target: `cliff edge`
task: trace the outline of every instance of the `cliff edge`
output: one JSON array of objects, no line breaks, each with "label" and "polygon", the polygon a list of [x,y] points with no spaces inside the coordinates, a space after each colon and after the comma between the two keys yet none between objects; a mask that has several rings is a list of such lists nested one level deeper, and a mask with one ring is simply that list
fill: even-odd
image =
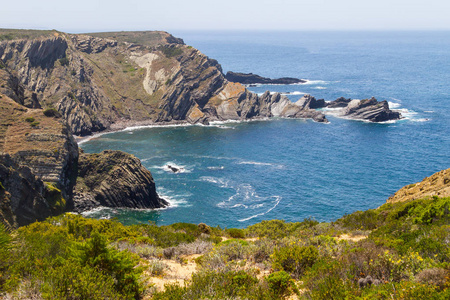
[{"label": "cliff edge", "polygon": [[441,197],[450,197],[450,169],[446,169],[438,172],[424,179],[420,182],[403,187],[387,200],[388,203],[402,202],[405,201],[424,198],[429,198],[434,196]]}]

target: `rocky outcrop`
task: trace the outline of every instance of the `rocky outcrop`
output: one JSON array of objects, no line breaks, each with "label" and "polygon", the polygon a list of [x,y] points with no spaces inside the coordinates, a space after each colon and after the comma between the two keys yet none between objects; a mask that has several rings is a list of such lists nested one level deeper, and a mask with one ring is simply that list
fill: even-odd
[{"label": "rocky outcrop", "polygon": [[302,79],[286,77],[275,79],[264,77],[251,73],[236,73],[230,71],[226,73],[225,77],[228,81],[233,82],[249,85],[250,84],[293,84],[304,83],[307,81]]},{"label": "rocky outcrop", "polygon": [[401,117],[399,112],[395,112],[389,109],[389,106],[386,100],[379,102],[373,97],[371,99],[359,100],[352,100],[343,111],[343,116],[348,118],[366,120],[373,122],[382,122],[392,120],[397,120]]},{"label": "rocky outcrop", "polygon": [[78,180],[75,190],[74,207],[75,211],[79,212],[101,206],[110,207],[149,208],[158,208],[167,206],[168,204],[165,200],[160,198],[156,192],[155,184],[151,174],[147,169],[143,167],[138,159],[132,155],[119,151],[104,151],[98,154],[81,154],[79,159]]},{"label": "rocky outcrop", "polygon": [[401,118],[401,113],[390,110],[388,103],[386,100],[379,102],[375,98],[360,100],[356,99],[354,100],[341,97],[331,102],[327,102],[323,99],[316,99],[310,95],[305,95],[294,104],[301,107],[304,109],[303,110],[323,108],[338,108],[342,109],[337,114],[337,116],[353,119],[361,120],[365,120],[373,122],[382,122],[392,120],[397,120]]},{"label": "rocky outcrop", "polygon": [[388,203],[392,203],[405,201],[424,198],[429,198],[434,196],[441,197],[450,197],[450,169],[446,169],[438,172],[424,179],[420,182],[403,187],[387,200]]}]

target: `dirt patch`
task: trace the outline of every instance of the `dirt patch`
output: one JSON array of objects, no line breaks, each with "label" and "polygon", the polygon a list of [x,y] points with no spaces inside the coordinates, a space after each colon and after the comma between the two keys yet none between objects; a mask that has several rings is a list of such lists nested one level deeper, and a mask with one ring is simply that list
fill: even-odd
[{"label": "dirt patch", "polygon": [[202,255],[198,254],[186,256],[179,256],[187,263],[181,263],[172,259],[168,260],[166,259],[160,260],[164,263],[168,265],[168,267],[163,276],[157,277],[151,277],[150,281],[153,283],[158,291],[163,291],[165,284],[177,283],[183,286],[186,280],[190,280],[192,275],[197,269],[197,264],[195,263],[195,259]]},{"label": "dirt patch", "polygon": [[343,234],[335,238],[339,241],[342,240],[344,240],[356,242],[367,238],[367,236],[365,235],[354,235],[352,236],[347,234]]}]

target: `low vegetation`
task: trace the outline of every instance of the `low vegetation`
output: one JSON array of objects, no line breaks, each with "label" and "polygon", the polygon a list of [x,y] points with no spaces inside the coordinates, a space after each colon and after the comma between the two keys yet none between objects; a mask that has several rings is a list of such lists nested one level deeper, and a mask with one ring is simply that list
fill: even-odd
[{"label": "low vegetation", "polygon": [[[331,223],[321,223],[308,218],[302,222],[290,223],[279,220],[264,221],[243,229],[225,229],[199,224],[178,223],[166,226],[147,224],[125,226],[114,220],[98,220],[84,218],[78,215],[68,214],[30,225],[9,233],[0,225],[0,296],[9,299],[267,299],[450,299],[450,198],[435,198],[425,199],[384,205],[377,209],[353,213]],[[184,265],[196,264],[196,271],[183,283],[167,280],[164,288],[155,288],[154,279],[163,280],[173,264]]]}]

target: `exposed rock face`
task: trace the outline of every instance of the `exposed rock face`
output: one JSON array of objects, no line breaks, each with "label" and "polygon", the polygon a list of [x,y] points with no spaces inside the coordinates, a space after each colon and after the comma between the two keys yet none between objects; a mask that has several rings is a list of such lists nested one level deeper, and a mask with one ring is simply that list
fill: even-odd
[{"label": "exposed rock face", "polygon": [[[207,123],[212,120],[260,118],[280,115],[285,106],[290,104],[288,98],[259,97],[249,92],[242,85],[230,82],[223,76],[221,66],[214,60],[209,58],[190,46],[184,45],[183,41],[163,32],[130,32],[100,33],[85,35],[72,35],[54,31],[42,33],[35,38],[4,41],[0,42],[0,60],[3,68],[11,79],[11,98],[28,107],[55,107],[67,122],[71,132],[77,135],[87,135],[110,128],[116,129],[125,125],[158,122],[176,122]],[[300,114],[287,114],[294,116],[310,117],[311,111]],[[283,79],[292,83],[298,79]]]},{"label": "exposed rock face", "polygon": [[333,101],[327,103],[323,98],[318,100],[309,95],[305,95],[294,104],[301,107],[305,110],[321,108],[327,107],[330,108],[343,108],[338,115],[347,118],[363,120],[367,120],[373,122],[381,122],[400,119],[402,115],[398,112],[395,112],[389,109],[389,106],[386,100],[379,102],[374,98],[362,100],[354,100],[341,97]]},{"label": "exposed rock face", "polygon": [[80,154],[78,174],[79,178],[75,190],[75,211],[82,211],[94,208],[99,206],[112,207],[147,208],[160,208],[169,204],[157,195],[154,182],[151,174],[147,169],[143,167],[138,159],[132,155],[119,151],[104,151],[99,154]]},{"label": "exposed rock face", "polygon": [[26,225],[33,222],[43,220],[52,214],[52,209],[47,200],[43,197],[44,189],[44,183],[33,175],[30,169],[24,166],[19,166],[8,154],[0,154],[0,181],[3,185],[0,188],[0,221],[4,223],[7,227],[14,228],[14,227]]},{"label": "exposed rock face", "polygon": [[403,187],[387,200],[388,203],[393,203],[436,196],[441,197],[450,197],[450,169],[446,169],[438,172],[424,179],[420,182]]},{"label": "exposed rock face", "polygon": [[244,84],[290,84],[305,83],[306,81],[301,79],[286,77],[276,79],[272,79],[260,76],[255,74],[249,73],[237,73],[229,71],[225,76],[228,81],[233,82]]},{"label": "exposed rock face", "polygon": [[380,122],[400,119],[400,112],[395,112],[389,109],[389,106],[386,100],[379,102],[373,97],[371,99],[359,100],[353,100],[348,104],[343,113],[344,116],[349,118],[356,119],[368,120],[372,122]]},{"label": "exposed rock face", "polygon": [[20,226],[74,209],[74,201],[78,211],[81,207],[92,208],[96,205],[105,205],[115,207],[151,208],[164,206],[168,203],[158,197],[150,172],[143,167],[137,158],[121,152],[107,152],[102,155],[83,155],[79,162],[78,146],[64,121],[55,114],[41,109],[29,109],[17,103],[4,94],[0,93],[0,219],[8,227]]},{"label": "exposed rock face", "polygon": [[347,107],[347,106],[352,100],[353,99],[341,97],[337,99],[328,103],[326,106],[330,108],[343,108]]}]

